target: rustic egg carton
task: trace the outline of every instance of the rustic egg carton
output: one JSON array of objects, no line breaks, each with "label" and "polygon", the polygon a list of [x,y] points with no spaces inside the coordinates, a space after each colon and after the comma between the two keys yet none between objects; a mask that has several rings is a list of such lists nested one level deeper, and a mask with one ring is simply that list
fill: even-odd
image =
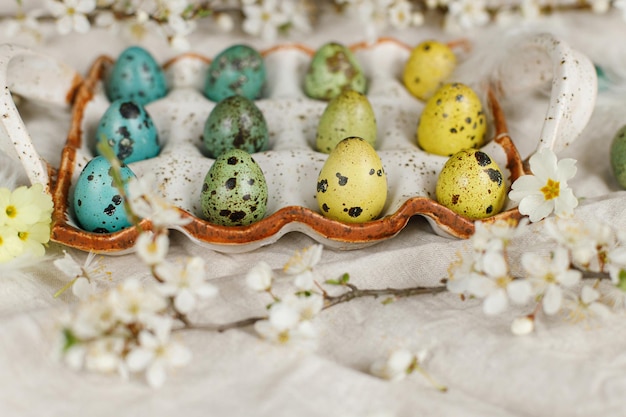
[{"label": "rustic egg carton", "polygon": [[[197,243],[223,252],[243,252],[273,243],[286,233],[297,231],[333,248],[354,249],[390,238],[402,230],[412,216],[421,215],[429,221],[436,233],[466,238],[474,232],[474,222],[451,211],[433,200],[437,176],[448,158],[426,153],[417,147],[414,131],[424,103],[410,96],[400,81],[401,72],[411,48],[395,39],[382,39],[373,45],[358,44],[350,46],[365,71],[368,81],[368,97],[375,112],[378,126],[377,150],[387,173],[389,190],[386,206],[380,219],[360,224],[345,224],[320,215],[315,198],[317,176],[327,156],[314,150],[317,123],[327,103],[305,97],[302,83],[314,50],[302,45],[282,45],[264,51],[268,77],[263,97],[255,103],[263,111],[270,133],[270,150],[253,155],[267,177],[269,199],[266,217],[253,225],[233,227],[215,225],[201,218],[200,195],[203,178],[214,161],[203,154],[202,133],[205,120],[215,104],[203,96],[202,89],[210,58],[193,54],[183,54],[163,65],[171,88],[167,96],[146,106],[158,130],[163,149],[158,157],[129,164],[138,177],[151,172],[158,178],[160,194],[178,207],[191,223],[178,229]],[[96,125],[108,106],[102,81],[114,61],[109,57],[98,57],[85,79],[62,63],[28,50],[3,44],[0,48],[0,82],[4,82],[3,110],[4,149],[22,162],[31,181],[47,184],[54,201],[52,240],[79,249],[104,253],[121,253],[132,249],[139,230],[132,228],[109,234],[89,233],[76,226],[70,203],[74,185],[82,169],[94,155]],[[490,141],[481,148],[501,166],[508,184],[524,173],[523,163],[508,133],[505,118],[497,97],[519,88],[533,87],[547,79],[552,80],[550,101],[538,146],[548,146],[558,152],[582,131],[592,112],[595,98],[596,80],[593,65],[586,57],[552,36],[545,34],[525,38],[501,65],[496,84],[488,82],[484,92],[490,123]],[[10,91],[35,99],[55,103],[71,103],[73,112],[72,122],[59,169],[55,170],[39,156],[12,101]],[[507,210],[485,220],[520,219],[519,211],[509,204]],[[150,228],[150,223],[144,220],[141,228]]]}]

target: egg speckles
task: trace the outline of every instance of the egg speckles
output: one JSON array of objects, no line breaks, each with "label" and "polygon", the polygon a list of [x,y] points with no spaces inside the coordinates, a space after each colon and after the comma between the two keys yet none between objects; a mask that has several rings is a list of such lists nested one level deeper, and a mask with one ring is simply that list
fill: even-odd
[{"label": "egg speckles", "polygon": [[320,119],[317,130],[316,143],[317,150],[326,153],[330,153],[339,142],[345,138],[353,136],[360,137],[374,147],[376,142],[377,129],[374,111],[370,103],[365,95],[352,90],[348,90],[341,93],[329,102]]},{"label": "egg speckles", "polygon": [[238,226],[251,224],[263,218],[267,207],[268,191],[265,177],[260,167],[250,155],[241,149],[233,149],[226,152],[217,158],[205,176],[201,194],[201,205],[204,218],[213,223],[226,226]]},{"label": "egg speckles", "polygon": [[381,160],[374,148],[361,138],[351,137],[343,140],[332,150],[322,168],[317,180],[317,200],[321,213],[328,218],[350,223],[360,223],[372,220],[379,216],[385,205],[387,193],[387,178]]},{"label": "egg speckles", "polygon": [[430,40],[421,43],[413,49],[404,67],[403,78],[404,83],[408,91],[414,96],[422,100],[426,100],[430,97],[437,91],[453,72],[456,66],[456,57],[452,50],[445,44],[435,41]]},{"label": "egg speckles", "polygon": [[142,105],[133,101],[121,100],[115,100],[101,117],[96,133],[96,141],[106,141],[114,151],[120,161],[129,163],[155,157],[160,151],[157,131],[151,118]]},{"label": "egg speckles", "polygon": [[332,42],[324,45],[318,49],[313,57],[306,75],[304,83],[304,90],[307,96],[316,99],[329,100],[335,97],[343,91],[348,90],[353,90],[364,94],[366,91],[366,79],[360,65],[350,50],[342,44]]},{"label": "egg speckles", "polygon": [[503,174],[498,165],[484,152],[472,149],[468,149],[457,153],[449,158],[439,175],[436,186],[436,198],[439,203],[455,212],[473,220],[485,218],[496,214],[501,211],[505,201],[507,188]]},{"label": "egg speckles", "polygon": [[112,101],[120,99],[131,100],[144,105],[165,96],[167,92],[167,84],[165,76],[162,69],[156,62],[150,53],[141,47],[135,46],[128,48],[121,53],[115,63],[109,75],[105,85],[107,97]]},{"label": "egg speckles", "polygon": [[487,125],[481,102],[475,92],[469,87],[460,83],[451,83],[443,86],[428,100],[418,122],[417,133],[417,140],[419,145],[424,151],[438,155],[449,156],[468,148],[478,148],[484,144]]},{"label": "egg speckles", "polygon": [[214,158],[231,149],[241,149],[250,154],[268,149],[269,137],[266,121],[260,109],[250,100],[241,96],[232,96],[221,101],[214,107],[205,123],[203,135],[203,142],[210,158]]},{"label": "egg speckles", "polygon": [[[114,185],[112,177],[110,173],[111,165],[102,155],[92,159],[84,168],[77,180],[74,192],[73,201],[74,212],[81,227],[87,231],[99,233],[112,233],[130,226],[124,206],[122,197]],[[135,175],[127,166],[121,166],[121,179],[126,182]]]},{"label": "egg speckles", "polygon": [[204,92],[207,98],[217,102],[234,95],[240,95],[252,100],[260,98],[266,79],[266,70],[263,58],[256,50],[246,45],[233,45],[217,55],[211,63],[208,72]]}]

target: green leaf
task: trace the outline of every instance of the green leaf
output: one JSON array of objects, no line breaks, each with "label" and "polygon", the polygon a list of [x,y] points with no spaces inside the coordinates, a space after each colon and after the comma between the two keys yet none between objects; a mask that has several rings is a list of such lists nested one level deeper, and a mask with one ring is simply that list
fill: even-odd
[{"label": "green leaf", "polygon": [[349,273],[344,273],[340,279],[340,281],[343,285],[344,284],[348,283],[350,278]]},{"label": "green leaf", "polygon": [[324,282],[324,283],[330,285],[342,285],[342,284],[339,280],[329,279]]},{"label": "green leaf", "polygon": [[63,346],[63,352],[67,352],[70,348],[79,343],[80,343],[80,341],[73,333],[70,329],[66,328],[63,329],[63,334],[65,342]]},{"label": "green leaf", "polygon": [[622,269],[621,268],[619,275],[619,280],[617,286],[616,284],[617,288],[618,288],[623,291],[626,292],[626,270]]}]

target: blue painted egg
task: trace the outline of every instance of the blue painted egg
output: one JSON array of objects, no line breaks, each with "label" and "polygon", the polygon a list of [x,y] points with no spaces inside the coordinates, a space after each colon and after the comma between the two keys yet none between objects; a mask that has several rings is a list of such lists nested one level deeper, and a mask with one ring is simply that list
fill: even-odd
[{"label": "blue painted egg", "polygon": [[263,58],[255,49],[245,45],[233,45],[217,55],[211,63],[208,72],[205,86],[204,93],[209,99],[218,102],[228,97],[235,95],[240,95],[252,100],[260,98],[261,94],[266,78],[266,70]]},{"label": "blue painted egg", "polygon": [[[124,206],[123,198],[113,184],[113,179],[110,173],[111,165],[104,156],[97,156],[86,165],[77,179],[73,199],[73,205],[76,218],[81,227],[88,231],[98,233],[112,233],[130,226]],[[135,174],[126,166],[121,167],[121,177],[125,183]]]},{"label": "blue painted egg", "polygon": [[231,96],[221,101],[214,107],[205,123],[203,135],[203,141],[210,158],[215,158],[227,151],[233,149],[240,149],[250,153],[263,151],[268,148],[269,140],[268,128],[263,114],[253,101],[241,96]]},{"label": "blue painted egg", "polygon": [[157,131],[150,116],[141,104],[131,101],[120,99],[113,102],[102,116],[96,131],[96,138],[98,142],[106,140],[122,163],[129,163],[155,157],[160,151]]},{"label": "blue painted egg", "polygon": [[105,86],[106,94],[110,101],[121,99],[132,100],[143,105],[163,97],[167,94],[167,82],[163,71],[149,52],[142,48],[137,46],[133,46],[128,48],[121,53],[115,63],[106,81]]}]

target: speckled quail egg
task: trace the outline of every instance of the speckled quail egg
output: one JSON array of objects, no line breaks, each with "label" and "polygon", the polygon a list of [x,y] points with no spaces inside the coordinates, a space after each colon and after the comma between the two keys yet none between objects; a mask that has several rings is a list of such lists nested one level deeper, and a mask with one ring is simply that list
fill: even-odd
[{"label": "speckled quail egg", "polygon": [[248,225],[262,219],[266,213],[268,194],[268,189],[265,177],[260,167],[248,153],[239,149],[232,149],[222,154],[216,159],[207,173],[204,180],[201,193],[201,201],[202,213],[205,219],[213,223],[226,226],[237,226]]},{"label": "speckled quail egg", "polygon": [[138,46],[132,46],[123,51],[117,59],[105,83],[105,89],[107,97],[112,101],[120,99],[131,100],[143,105],[163,97],[167,94],[167,82],[163,70],[148,51]]},{"label": "speckled quail egg", "polygon": [[507,188],[503,174],[499,167],[493,159],[483,151],[471,149],[467,149],[457,153],[450,157],[439,174],[436,186],[436,198],[439,203],[457,213],[473,220],[485,218],[496,214],[501,211],[505,201]]},{"label": "speckled quail egg", "polygon": [[377,129],[375,115],[372,107],[368,99],[364,94],[351,90],[347,90],[342,92],[328,103],[319,121],[318,126],[316,140],[316,147],[319,152],[330,153],[339,142],[345,138],[355,136],[360,137],[374,147],[376,142]]},{"label": "speckled quail egg", "polygon": [[619,129],[613,139],[610,150],[610,158],[612,171],[619,184],[624,188],[626,188],[626,126],[624,126],[620,129]]},{"label": "speckled quail egg", "polygon": [[344,45],[334,42],[330,42],[320,47],[315,53],[312,59],[304,80],[304,90],[307,96],[316,99],[329,100],[335,97],[341,92],[349,89],[357,91],[364,94],[366,91],[366,78],[360,65],[350,50]]},{"label": "speckled quail egg", "polygon": [[372,146],[360,137],[350,137],[343,140],[331,151],[320,172],[317,181],[317,202],[322,214],[327,217],[332,219],[350,223],[361,223],[373,220],[380,215],[385,205],[387,194],[387,178],[380,158]]},{"label": "speckled quail egg", "polygon": [[426,100],[436,92],[450,76],[456,67],[456,57],[454,53],[446,44],[432,40],[428,40],[419,44],[414,48],[405,64],[403,74],[403,82],[408,91],[414,96],[422,100]]},{"label": "speckled quail egg", "polygon": [[96,141],[106,141],[114,151],[118,159],[124,163],[130,163],[155,157],[160,151],[157,130],[151,118],[142,105],[133,101],[120,99],[113,101],[101,118],[96,131]]},{"label": "speckled quail egg", "polygon": [[485,141],[487,125],[486,119],[480,99],[470,87],[461,83],[449,83],[440,88],[427,102],[419,119],[417,130],[417,140],[420,147],[427,152],[439,155],[450,156],[464,149],[481,147]]},{"label": "speckled quail egg", "polygon": [[260,98],[266,79],[266,69],[263,57],[258,51],[247,45],[238,44],[230,47],[219,53],[211,63],[207,75],[204,91],[206,97],[217,102],[234,95],[240,95],[252,100]]},{"label": "speckled quail egg", "polygon": [[263,114],[253,101],[241,96],[236,95],[227,98],[216,104],[206,120],[203,133],[203,141],[209,157],[214,158],[231,149],[241,149],[249,153],[253,153],[267,150],[269,143],[269,135],[266,121]]},{"label": "speckled quail egg", "polygon": [[[105,157],[97,156],[87,163],[81,172],[76,182],[73,197],[73,206],[76,218],[81,227],[87,231],[99,233],[112,233],[130,226],[124,206],[124,200],[115,186],[111,174],[111,165]],[[121,166],[121,179],[126,182],[136,175],[126,166]]]}]

